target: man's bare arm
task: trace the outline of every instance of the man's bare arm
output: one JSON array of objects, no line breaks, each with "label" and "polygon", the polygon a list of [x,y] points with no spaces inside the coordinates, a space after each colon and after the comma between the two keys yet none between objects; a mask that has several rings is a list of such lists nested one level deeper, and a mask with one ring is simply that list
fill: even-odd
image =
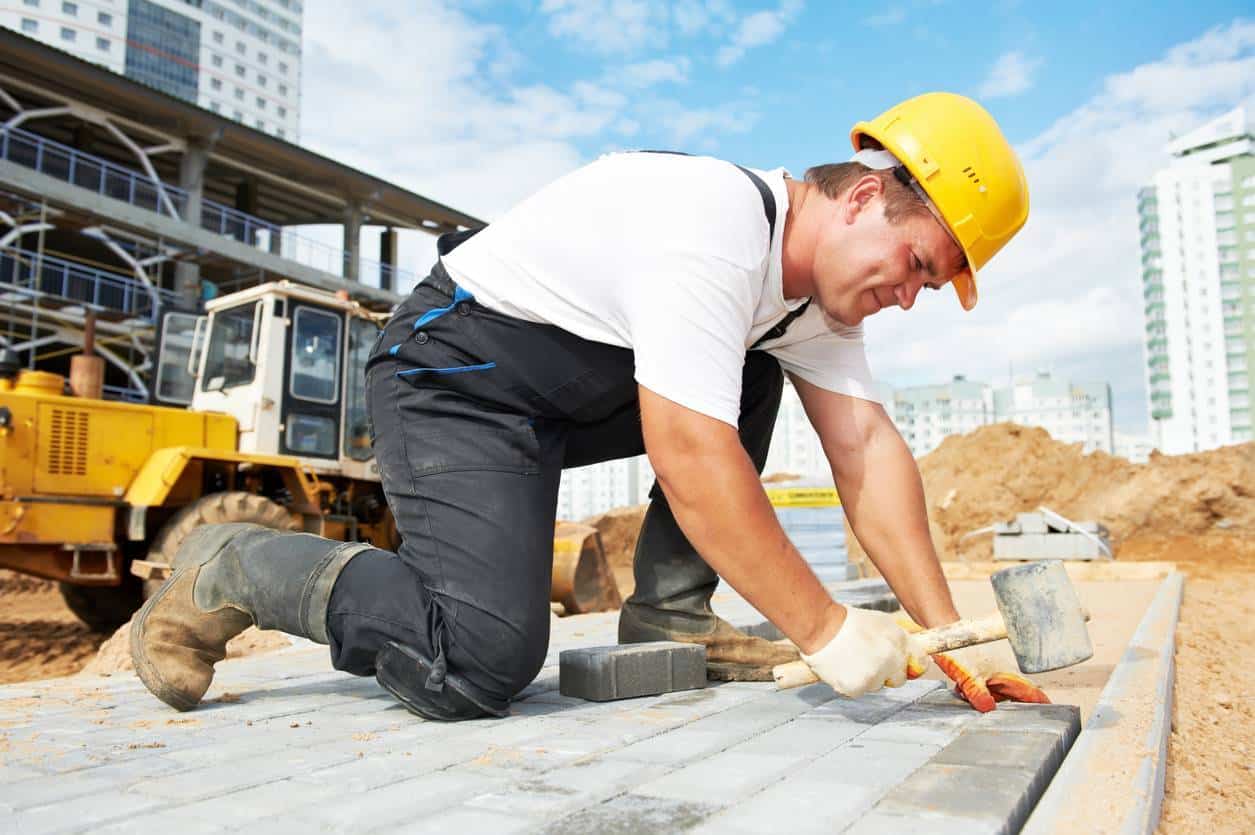
[{"label": "man's bare arm", "polygon": [[803,651],[811,654],[826,645],[845,623],[845,608],[833,600],[780,527],[751,460],[743,447],[735,427],[682,406],[640,386],[639,393],[644,441],[651,464],[680,527],[705,561]]},{"label": "man's bare arm", "polygon": [[924,493],[918,467],[903,439],[880,404],[830,392],[791,375],[810,421],[819,436],[834,477],[847,518],[859,541],[913,619],[926,627],[939,626],[959,619],[929,532]]}]

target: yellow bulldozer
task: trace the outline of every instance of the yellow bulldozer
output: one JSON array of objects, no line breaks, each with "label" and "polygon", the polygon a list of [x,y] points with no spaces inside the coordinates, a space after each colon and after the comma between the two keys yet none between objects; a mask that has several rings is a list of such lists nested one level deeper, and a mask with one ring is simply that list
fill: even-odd
[{"label": "yellow bulldozer", "polygon": [[[249,522],[396,549],[400,541],[381,489],[370,440],[364,393],[364,366],[385,318],[338,294],[284,281],[259,285],[206,302],[204,315],[169,312],[162,319],[153,384],[166,395],[190,388],[190,409],[100,399],[100,369],[88,336],[83,354],[74,358],[69,382],[61,375],[17,368],[12,360],[0,361],[0,567],[57,581],[68,607],[91,628],[104,632],[125,623],[147,595],[158,587],[177,548],[191,530],[205,523]],[[565,523],[556,530],[552,598],[569,613],[615,608],[620,600],[595,530]]]}]

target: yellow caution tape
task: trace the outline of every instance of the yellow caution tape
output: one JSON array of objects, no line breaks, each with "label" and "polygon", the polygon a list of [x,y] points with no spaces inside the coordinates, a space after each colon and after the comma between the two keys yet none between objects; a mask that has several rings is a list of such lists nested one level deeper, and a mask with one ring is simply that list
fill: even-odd
[{"label": "yellow caution tape", "polygon": [[825,507],[840,506],[840,500],[835,487],[797,487],[795,488],[785,488],[767,489],[766,492],[772,505],[776,507]]}]

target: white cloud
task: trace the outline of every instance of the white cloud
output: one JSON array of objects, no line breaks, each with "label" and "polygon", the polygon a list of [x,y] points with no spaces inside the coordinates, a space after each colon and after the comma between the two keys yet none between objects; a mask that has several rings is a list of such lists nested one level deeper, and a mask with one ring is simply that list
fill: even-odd
[{"label": "white cloud", "polygon": [[616,79],[625,86],[633,88],[644,88],[663,83],[687,83],[692,61],[682,56],[674,59],[658,59],[627,65],[615,73]]},{"label": "white cloud", "polygon": [[722,67],[728,67],[740,60],[748,50],[774,42],[784,31],[803,7],[803,0],[784,0],[776,10],[757,12],[744,17],[740,22],[729,43],[720,49],[716,55],[716,63]]},{"label": "white cloud", "polygon": [[540,13],[549,15],[549,32],[556,37],[567,38],[580,45],[601,53],[612,54],[629,53],[645,47],[661,48],[666,42],[668,11],[667,4],[659,0],[541,0]]},{"label": "white cloud", "polygon": [[989,74],[980,86],[978,94],[981,98],[988,99],[1017,95],[1030,89],[1033,83],[1032,75],[1041,64],[1040,60],[1026,58],[1021,52],[1013,51],[1002,54],[995,62]]},{"label": "white cloud", "polygon": [[921,297],[919,311],[884,313],[867,320],[869,350],[874,369],[887,382],[899,385],[944,381],[956,372],[991,383],[1005,380],[1010,366],[1017,373],[1050,368],[1079,380],[1109,381],[1113,386],[1117,424],[1130,429],[1144,428],[1147,420],[1143,380],[1141,287],[1136,194],[1169,159],[1163,148],[1174,133],[1178,135],[1239,104],[1255,107],[1255,24],[1236,22],[1169,50],[1161,59],[1106,78],[1099,93],[1019,148],[1030,186],[1032,207],[1029,223],[978,277],[982,300],[972,313],[964,314],[950,290]]},{"label": "white cloud", "polygon": [[[517,52],[502,29],[479,22],[450,0],[426,2],[402,9],[388,0],[362,0],[351,17],[329,0],[311,0],[306,3],[302,101],[302,143],[316,151],[488,221],[540,187],[588,161],[581,147],[630,143],[644,124],[661,127],[678,148],[714,150],[719,135],[747,131],[758,116],[743,103],[711,104],[693,111],[657,95],[640,96],[641,89],[686,81],[692,62],[683,56],[638,62],[621,71],[594,70],[594,77],[565,84],[520,83],[515,79],[528,68],[528,57]],[[424,272],[433,258],[434,241],[421,232],[404,232],[401,247],[402,267]],[[697,4],[710,26],[728,12],[721,0]]]}]

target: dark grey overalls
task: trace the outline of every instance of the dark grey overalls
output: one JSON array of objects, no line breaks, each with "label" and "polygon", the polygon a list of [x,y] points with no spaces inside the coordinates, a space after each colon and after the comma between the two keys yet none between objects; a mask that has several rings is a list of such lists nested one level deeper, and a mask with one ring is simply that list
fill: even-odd
[{"label": "dark grey overalls", "polygon": [[[404,541],[397,555],[371,548],[349,561],[335,584],[326,615],[334,667],[360,675],[376,674],[382,685],[419,714],[446,720],[507,713],[509,699],[530,683],[542,665],[548,648],[553,528],[561,470],[644,453],[632,350],[585,340],[556,327],[519,320],[479,305],[438,263],[390,319],[369,363],[366,381],[374,447],[385,493]],[[740,422],[741,439],[760,472],[765,462],[784,383],[778,362],[764,351],[750,350],[744,366]],[[652,531],[650,542],[688,564],[688,586],[694,565],[707,599],[718,580],[682,535],[656,483],[642,530]],[[769,226],[774,227],[775,202],[762,179],[745,171],[763,195]],[[667,577],[654,577],[651,586],[659,595],[694,593],[692,588],[667,589]],[[438,244],[442,256],[474,233],[446,234]],[[776,326],[761,342],[780,335],[798,311]]]}]

